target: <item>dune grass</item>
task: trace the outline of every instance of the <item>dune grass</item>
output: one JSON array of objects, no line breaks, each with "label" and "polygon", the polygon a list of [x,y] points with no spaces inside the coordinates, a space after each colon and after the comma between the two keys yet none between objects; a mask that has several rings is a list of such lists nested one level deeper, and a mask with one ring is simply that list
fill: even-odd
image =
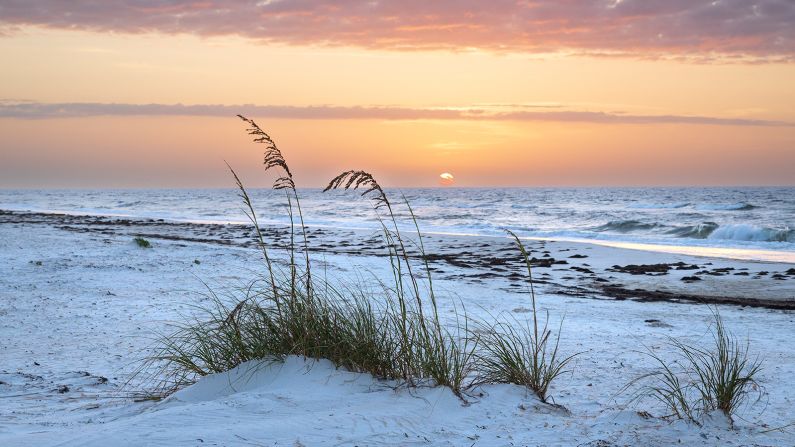
[{"label": "dune grass", "polygon": [[731,421],[738,408],[747,403],[754,393],[759,401],[763,391],[756,379],[762,367],[761,359],[750,355],[748,342],[742,343],[727,329],[717,309],[714,309],[711,330],[712,342],[711,346],[700,346],[689,344],[673,338],[669,338],[668,344],[677,355],[673,361],[662,357],[650,350],[646,353],[658,366],[655,370],[630,382],[629,387],[639,382],[643,384],[632,399],[639,400],[644,397],[651,397],[661,403],[670,413],[667,417],[683,419],[699,424],[703,416],[714,411],[720,411]]},{"label": "dune grass", "polygon": [[[203,318],[178,327],[161,341],[159,352],[150,360],[161,365],[167,384],[163,389],[175,389],[203,375],[227,370],[243,362],[254,359],[277,359],[289,355],[328,359],[339,366],[412,385],[434,378],[449,385],[459,395],[463,387],[461,360],[472,356],[463,356],[455,338],[441,328],[434,310],[434,321],[429,321],[424,314],[420,288],[411,269],[405,244],[385,194],[372,176],[358,177],[358,188],[365,180],[379,191],[374,203],[388,207],[393,226],[390,230],[384,222],[384,235],[390,246],[390,261],[394,269],[396,285],[392,288],[384,286],[377,294],[362,286],[340,288],[324,281],[318,282],[312,278],[308,245],[300,202],[288,164],[274,142],[253,120],[240,116],[257,142],[266,145],[264,160],[266,170],[278,170],[278,177],[272,187],[285,191],[291,225],[287,269],[278,268],[273,261],[267,244],[261,232],[256,212],[249,195],[238,176],[230,167],[248,216],[255,228],[257,241],[265,262],[265,276],[221,299],[209,289],[214,307],[204,310]],[[297,261],[303,250],[303,266]],[[412,294],[413,300],[407,302],[407,293]],[[301,237],[303,246],[296,240]]]},{"label": "dune grass", "polygon": [[469,330],[469,318],[465,312],[456,313],[457,326],[452,332],[440,322],[431,273],[417,219],[408,201],[402,198],[417,233],[415,244],[419,250],[419,255],[427,284],[421,286],[407,247],[409,242],[401,232],[390,200],[375,178],[365,171],[346,171],[331,180],[324,191],[336,189],[363,189],[361,195],[370,198],[381,225],[383,237],[387,244],[393,284],[390,290],[394,297],[394,305],[387,308],[395,310],[396,324],[395,329],[399,336],[398,361],[403,372],[401,378],[409,386],[430,379],[434,384],[448,387],[460,398],[472,384],[466,382],[474,370],[475,352],[480,339]]},{"label": "dune grass", "polygon": [[[261,230],[255,208],[239,176],[229,166],[247,215],[255,229],[256,242],[263,257],[263,274],[244,287],[217,292],[208,287],[207,294],[212,305],[200,309],[199,316],[179,326],[161,338],[156,351],[146,364],[161,379],[160,392],[168,393],[193,382],[199,377],[228,370],[248,360],[278,361],[290,355],[329,360],[339,367],[393,381],[399,386],[445,386],[464,401],[473,387],[489,382],[512,383],[527,387],[545,401],[550,383],[558,376],[571,357],[559,360],[556,346],[548,352],[549,331],[544,327],[539,335],[534,291],[532,292],[534,336],[520,339],[520,334],[505,323],[486,323],[469,316],[463,306],[454,306],[453,322],[445,325],[440,320],[431,269],[426,255],[419,224],[409,202],[403,197],[400,205],[405,207],[416,234],[409,238],[402,232],[391,200],[372,174],[363,171],[346,171],[331,180],[326,190],[360,190],[362,196],[369,198],[380,223],[391,272],[389,281],[374,279],[373,284],[340,284],[314,278],[299,196],[288,163],[272,139],[252,120],[240,115],[256,143],[265,145],[264,169],[278,171],[273,189],[285,191],[290,228],[286,266],[277,265]],[[513,346],[516,357],[508,357],[495,350],[494,346]],[[532,277],[525,247],[515,238],[528,266],[528,280],[532,291]],[[499,374],[512,369],[533,372],[529,374]],[[417,249],[410,253],[409,246]]]},{"label": "dune grass", "polygon": [[[393,202],[372,174],[359,170],[346,171],[333,178],[324,190],[357,190],[372,202],[386,247],[391,275],[387,282],[375,277],[371,282],[337,283],[313,277],[309,246],[300,199],[288,164],[272,139],[254,121],[240,115],[255,142],[265,145],[264,169],[279,172],[272,188],[284,191],[290,225],[290,237],[286,252],[286,265],[276,262],[261,231],[255,207],[240,178],[230,166],[245,212],[255,229],[256,241],[264,259],[262,274],[244,287],[217,292],[208,287],[207,293],[212,305],[202,308],[199,317],[178,326],[161,338],[157,349],[144,366],[160,379],[160,390],[164,395],[193,382],[202,376],[225,371],[250,360],[279,361],[290,355],[329,360],[339,367],[393,381],[398,387],[443,386],[465,401],[473,388],[490,383],[508,383],[525,387],[546,404],[550,399],[550,390],[577,354],[564,355],[559,349],[563,321],[555,332],[549,328],[549,314],[541,322],[534,287],[530,253],[516,234],[509,232],[526,267],[529,296],[533,311],[528,322],[511,317],[472,318],[461,305],[453,305],[452,323],[445,324],[440,320],[432,274],[416,215],[405,197],[398,205],[405,208],[417,235],[410,238],[401,230]],[[657,398],[677,417],[695,421],[704,413],[718,409],[730,417],[758,386],[755,379],[761,364],[748,358],[748,345],[742,346],[727,330],[715,312],[714,349],[709,350],[670,340],[681,358],[672,363],[652,353],[648,353],[661,367],[631,383],[655,379],[638,394]]]},{"label": "dune grass", "polygon": [[562,326],[562,320],[553,343],[552,332],[548,327],[549,319],[547,315],[543,326],[539,327],[538,311],[532,277],[531,259],[524,245],[515,233],[508,231],[521,253],[527,269],[532,308],[532,327],[529,322],[523,323],[514,318],[510,321],[499,321],[485,331],[484,349],[478,364],[481,374],[481,380],[487,383],[509,383],[522,384],[535,393],[542,402],[547,402],[549,387],[564,371],[564,369],[577,354],[562,357],[559,353],[559,343]]}]

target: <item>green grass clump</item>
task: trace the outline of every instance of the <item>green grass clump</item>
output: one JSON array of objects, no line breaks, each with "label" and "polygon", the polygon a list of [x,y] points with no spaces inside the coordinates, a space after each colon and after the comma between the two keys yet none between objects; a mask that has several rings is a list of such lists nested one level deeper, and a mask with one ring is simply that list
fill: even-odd
[{"label": "green grass clump", "polygon": [[142,237],[138,236],[133,239],[137,246],[141,248],[151,248],[152,246],[150,242]]},{"label": "green grass clump", "polygon": [[673,338],[669,339],[669,345],[675,351],[677,358],[672,362],[650,351],[645,353],[659,365],[657,369],[632,381],[628,387],[639,381],[646,382],[634,399],[650,396],[662,403],[670,413],[668,417],[682,418],[698,424],[705,414],[718,410],[727,416],[731,421],[738,408],[747,403],[752,394],[757,394],[756,402],[761,398],[762,390],[756,379],[762,367],[761,359],[750,357],[748,342],[742,343],[727,329],[716,309],[713,313],[712,338],[712,347],[706,347],[689,344]]},{"label": "green grass clump", "polygon": [[529,323],[523,324],[515,319],[511,322],[498,322],[484,330],[484,354],[480,359],[481,376],[483,381],[491,383],[511,383],[524,385],[535,393],[542,402],[547,402],[549,386],[563,373],[566,366],[578,354],[562,357],[558,352],[562,321],[553,343],[551,338],[552,334],[548,327],[548,315],[542,327],[539,328],[538,313],[532,278],[531,260],[523,243],[513,232],[508,231],[521,253],[527,269],[532,308],[532,327]]}]

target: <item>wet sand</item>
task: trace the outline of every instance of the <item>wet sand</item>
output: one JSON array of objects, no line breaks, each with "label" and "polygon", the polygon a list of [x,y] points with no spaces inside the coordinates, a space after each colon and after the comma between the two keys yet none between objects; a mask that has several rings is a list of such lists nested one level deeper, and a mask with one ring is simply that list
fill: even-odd
[{"label": "wet sand", "polygon": [[[535,283],[551,293],[581,298],[721,304],[778,309],[795,309],[795,264],[741,260],[654,252],[566,241],[525,240],[530,253]],[[253,226],[237,224],[211,224],[142,219],[4,211],[0,210],[0,225],[35,227],[41,225],[70,232],[109,236],[138,236],[154,241],[174,241],[180,244],[200,243],[254,248],[257,244]],[[511,239],[503,237],[464,236],[440,234],[426,234],[422,237],[433,277],[473,284],[490,283],[503,290],[521,290],[527,286],[527,271],[523,259]],[[310,256],[341,255],[360,257],[384,257],[389,255],[380,232],[331,228],[306,228]],[[262,230],[273,251],[283,250],[289,244],[290,232],[287,227],[265,226]],[[420,261],[420,254],[414,244],[409,243],[410,255]],[[415,234],[408,233],[407,240],[417,239]]]}]

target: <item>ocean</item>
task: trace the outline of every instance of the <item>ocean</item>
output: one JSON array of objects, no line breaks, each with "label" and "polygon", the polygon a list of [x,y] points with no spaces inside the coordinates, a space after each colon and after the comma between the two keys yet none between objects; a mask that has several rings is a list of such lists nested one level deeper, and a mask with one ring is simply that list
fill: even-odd
[{"label": "ocean", "polygon": [[[742,187],[678,188],[411,188],[386,190],[407,229],[414,228],[401,201],[403,197],[410,202],[423,232],[492,236],[504,235],[504,229],[514,230],[519,236],[612,244],[647,244],[660,247],[685,247],[773,253],[776,259],[795,258],[795,187]],[[6,210],[105,215],[195,222],[232,223],[248,222],[236,189],[130,189],[126,190],[0,190],[0,209]],[[324,193],[319,189],[299,189],[306,225],[357,229],[378,228],[376,217],[369,201],[352,191],[333,191]],[[284,224],[288,223],[284,192],[253,188],[250,192],[262,224]],[[744,257],[765,259],[771,256],[757,254]]]}]

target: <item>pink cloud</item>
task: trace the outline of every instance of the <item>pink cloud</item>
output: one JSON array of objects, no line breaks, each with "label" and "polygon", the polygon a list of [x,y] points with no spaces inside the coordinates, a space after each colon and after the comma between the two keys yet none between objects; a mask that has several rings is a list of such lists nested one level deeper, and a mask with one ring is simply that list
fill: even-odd
[{"label": "pink cloud", "polygon": [[354,0],[108,0],[99,2],[90,0],[0,0],[0,23],[9,29],[15,25],[32,25],[63,29],[78,29],[127,33],[157,32],[194,34],[203,36],[236,35],[261,41],[303,45],[338,45],[395,50],[443,49],[456,51],[469,48],[502,51],[539,53],[554,51],[639,57],[667,57],[713,60],[717,57],[761,61],[792,61],[795,57],[795,3],[791,0],[650,0],[437,0],[372,1]]},{"label": "pink cloud", "polygon": [[463,109],[414,108],[391,106],[338,106],[324,105],[316,106],[242,105],[129,104],[113,103],[41,103],[29,101],[0,100],[0,118],[31,119],[71,118],[98,116],[211,116],[232,117],[240,113],[256,118],[318,120],[374,119],[381,120],[458,120],[536,122],[575,122],[605,124],[681,124],[743,126],[790,127],[795,124],[783,121],[686,115],[640,115],[621,113],[594,111],[560,110],[548,106],[500,105],[501,111],[486,107]]}]

